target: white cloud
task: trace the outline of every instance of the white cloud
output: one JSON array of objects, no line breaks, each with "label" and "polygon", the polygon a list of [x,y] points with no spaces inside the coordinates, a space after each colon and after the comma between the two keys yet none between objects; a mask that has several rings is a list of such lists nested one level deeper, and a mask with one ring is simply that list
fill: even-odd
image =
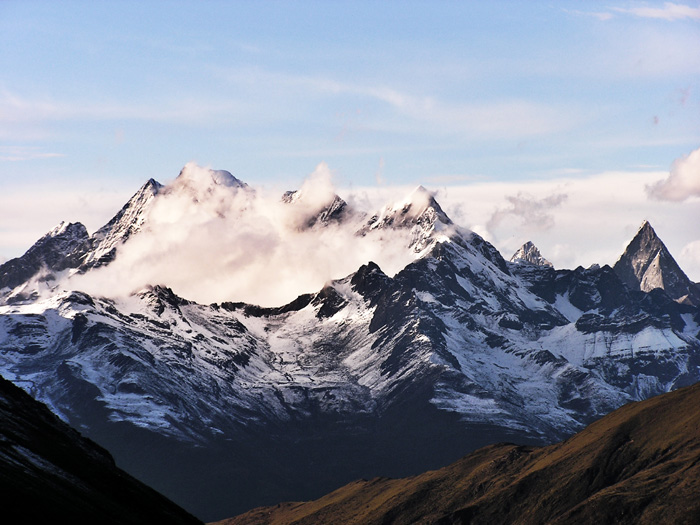
[{"label": "white cloud", "polygon": [[667,177],[646,187],[648,195],[653,199],[680,202],[692,197],[700,197],[700,147],[686,156],[675,160]]},{"label": "white cloud", "polygon": [[322,163],[306,180],[291,203],[282,202],[280,193],[268,194],[259,189],[249,191],[202,181],[210,175],[208,170],[189,164],[183,172],[189,183],[178,178],[157,197],[150,212],[146,229],[133,237],[119,249],[116,260],[108,266],[72,278],[68,286],[92,293],[111,295],[126,295],[148,284],[165,284],[183,297],[200,302],[241,301],[268,306],[278,306],[292,300],[301,294],[316,292],[331,279],[346,277],[371,260],[378,263],[386,273],[392,274],[404,267],[415,256],[408,248],[410,240],[406,231],[391,236],[355,235],[363,220],[359,217],[341,225],[330,224],[326,227],[307,228],[310,217],[329,204],[335,195],[328,166]]},{"label": "white cloud", "polygon": [[570,129],[586,118],[583,113],[575,109],[516,98],[490,100],[478,103],[441,99],[431,95],[421,95],[390,86],[344,82],[322,76],[285,74],[254,68],[236,69],[213,69],[214,73],[234,85],[255,88],[257,96],[262,91],[272,90],[276,100],[281,92],[290,97],[301,97],[305,100],[313,100],[318,96],[353,96],[384,104],[394,111],[388,115],[384,114],[380,117],[367,117],[362,123],[364,128],[401,133],[409,131],[429,132],[442,134],[457,133],[469,138],[523,138]]},{"label": "white cloud", "polygon": [[383,157],[380,157],[379,162],[379,164],[377,170],[375,174],[375,179],[377,184],[380,185],[384,183],[384,178],[383,174],[384,172],[385,162]]},{"label": "white cloud", "polygon": [[685,19],[700,20],[700,7],[693,7],[686,5],[669,2],[665,2],[663,7],[654,7],[644,6],[628,8],[611,8],[613,11],[626,14],[630,14],[638,17],[645,18],[660,19],[670,21],[680,20]]},{"label": "white cloud", "polygon": [[31,98],[19,95],[4,89],[0,94],[0,136],[12,138],[12,129],[18,125],[24,125],[55,121],[78,120],[92,121],[107,120],[127,120],[200,124],[223,122],[246,111],[245,105],[231,100],[204,100],[186,97],[177,99],[162,97],[155,102],[143,103],[115,101],[94,101],[86,100],[76,101],[55,99],[49,96]]},{"label": "white cloud", "polygon": [[56,158],[65,157],[65,154],[61,153],[43,152],[40,148],[33,146],[0,146],[0,161],[9,162],[18,162],[37,159]]},{"label": "white cloud", "polygon": [[551,229],[554,225],[554,220],[551,210],[559,206],[567,199],[567,195],[562,193],[553,194],[542,198],[538,198],[520,191],[517,195],[504,197],[509,204],[505,207],[496,209],[486,223],[486,227],[492,235],[495,235],[495,231],[504,221],[510,217],[516,218],[521,225],[525,225],[531,230],[546,230]]},{"label": "white cloud", "polygon": [[577,10],[562,9],[564,12],[580,16],[589,16],[595,18],[602,21],[607,21],[613,18],[615,16],[609,12],[589,12]]},{"label": "white cloud", "polygon": [[682,248],[677,261],[683,270],[687,273],[689,277],[697,282],[700,282],[700,240],[696,240],[687,244]]}]

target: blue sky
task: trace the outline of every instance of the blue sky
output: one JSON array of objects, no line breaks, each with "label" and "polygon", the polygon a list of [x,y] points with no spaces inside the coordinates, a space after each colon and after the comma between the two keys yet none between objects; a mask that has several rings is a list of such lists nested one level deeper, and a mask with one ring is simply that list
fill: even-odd
[{"label": "blue sky", "polygon": [[[321,162],[329,164],[338,187],[357,188],[423,185],[446,189],[486,183],[524,183],[583,179],[611,172],[668,174],[673,162],[700,148],[700,2],[345,2],[341,1],[249,2],[53,2],[7,0],[0,2],[0,186],[14,201],[14,215],[0,214],[0,256],[16,256],[53,225],[61,208],[47,204],[70,191],[83,196],[74,213],[108,218],[115,203],[128,196],[149,177],[167,182],[189,161],[227,170],[249,183],[295,187]],[[693,191],[668,214],[699,220],[698,193]],[[24,199],[26,212],[46,217],[46,225],[21,226],[17,203]],[[678,242],[678,252],[700,238],[696,221]]]}]

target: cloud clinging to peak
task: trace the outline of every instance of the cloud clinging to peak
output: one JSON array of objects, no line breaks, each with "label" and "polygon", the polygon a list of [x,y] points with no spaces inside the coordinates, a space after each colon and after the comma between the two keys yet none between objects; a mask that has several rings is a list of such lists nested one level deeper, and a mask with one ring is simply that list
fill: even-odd
[{"label": "cloud clinging to peak", "polygon": [[412,260],[415,255],[408,249],[409,233],[399,231],[390,236],[355,235],[365,217],[359,213],[340,222],[311,226],[312,221],[335,197],[331,171],[325,163],[320,163],[291,198],[283,201],[280,194],[217,181],[217,172],[191,164],[187,165],[175,181],[165,186],[154,200],[143,230],[119,247],[116,258],[110,265],[70,278],[69,288],[107,296],[125,296],[148,285],[162,284],[171,287],[179,295],[201,303],[240,301],[268,306],[280,306],[302,294],[317,292],[328,280],[342,278],[370,261],[376,262],[388,275],[397,272]]}]

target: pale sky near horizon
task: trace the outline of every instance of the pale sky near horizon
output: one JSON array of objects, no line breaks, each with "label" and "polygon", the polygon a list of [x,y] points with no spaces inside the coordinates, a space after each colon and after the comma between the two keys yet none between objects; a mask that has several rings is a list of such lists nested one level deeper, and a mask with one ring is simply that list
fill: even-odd
[{"label": "pale sky near horizon", "polygon": [[[172,180],[187,161],[228,170],[249,184],[293,189],[322,162],[328,163],[338,188],[380,198],[420,183],[436,191],[455,220],[487,237],[506,255],[530,238],[560,267],[597,262],[611,264],[644,218],[649,219],[691,278],[700,281],[700,152],[700,90],[700,2],[572,1],[550,2],[351,2],[347,1],[245,2],[64,2],[4,0],[0,6],[0,259],[18,256],[60,220],[83,221],[91,232],[109,219],[146,179]],[[612,237],[604,247],[591,231]]]}]

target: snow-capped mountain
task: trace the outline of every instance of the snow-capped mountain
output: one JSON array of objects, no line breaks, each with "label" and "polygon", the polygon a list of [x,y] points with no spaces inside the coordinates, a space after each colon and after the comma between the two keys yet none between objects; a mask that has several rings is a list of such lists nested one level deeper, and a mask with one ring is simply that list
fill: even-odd
[{"label": "snow-capped mountain", "polygon": [[[364,218],[335,199],[313,199],[314,207],[306,216],[327,217],[339,228],[344,224],[365,241],[399,239],[406,258],[403,269],[392,275],[372,261],[283,306],[265,308],[239,302],[197,303],[177,295],[165,283],[144,287],[126,298],[64,289],[58,279],[51,292],[7,300],[0,305],[0,370],[61,416],[111,450],[119,463],[206,520],[226,516],[255,505],[287,499],[307,499],[354,477],[408,474],[441,465],[480,445],[502,440],[546,443],[565,437],[621,405],[696,382],[700,379],[700,309],[677,301],[661,288],[647,292],[629,287],[610,266],[557,270],[547,264],[533,245],[523,251],[541,263],[506,262],[492,244],[451,222],[431,193],[421,187],[404,199]],[[209,172],[205,181],[178,177],[169,187],[149,181],[103,230],[131,232],[113,236],[114,262],[119,260],[121,249],[147,230],[161,198],[183,197],[201,207],[213,198],[215,213],[230,213],[220,182],[235,192],[252,190],[226,172]],[[95,273],[68,249],[59,266]],[[303,205],[303,197],[286,195],[284,206]],[[194,481],[184,486],[172,482],[180,476]],[[306,227],[326,231],[316,220]]]},{"label": "snow-capped mountain", "polygon": [[539,250],[531,241],[528,241],[520,247],[513,255],[508,262],[519,264],[531,264],[539,266],[544,266],[553,267],[552,263],[543,257],[542,256]]},{"label": "snow-capped mountain", "polygon": [[700,305],[700,289],[685,275],[648,221],[644,221],[637,233],[624,252],[614,266],[615,271],[623,282],[632,289],[649,292],[657,288],[664,289],[669,296],[678,301],[696,305]]},{"label": "snow-capped mountain", "polygon": [[76,268],[80,263],[82,258],[91,245],[87,229],[80,223],[70,223],[62,222],[42,237],[21,257],[9,260],[0,266],[0,290],[12,289],[24,285],[33,278],[42,276],[47,277],[52,272],[58,272],[68,268]]},{"label": "snow-capped mountain", "polygon": [[90,247],[82,257],[81,271],[105,265],[114,260],[117,248],[143,227],[155,197],[163,186],[153,179],[149,179],[113,218],[105,225],[94,233],[90,239]]},{"label": "snow-capped mountain", "polygon": [[448,239],[449,235],[455,228],[452,222],[434,198],[433,194],[420,185],[403,200],[387,206],[378,213],[371,216],[365,225],[358,231],[358,235],[363,235],[382,233],[388,230],[407,230],[411,233],[408,247],[418,254],[424,253],[436,243]]}]

